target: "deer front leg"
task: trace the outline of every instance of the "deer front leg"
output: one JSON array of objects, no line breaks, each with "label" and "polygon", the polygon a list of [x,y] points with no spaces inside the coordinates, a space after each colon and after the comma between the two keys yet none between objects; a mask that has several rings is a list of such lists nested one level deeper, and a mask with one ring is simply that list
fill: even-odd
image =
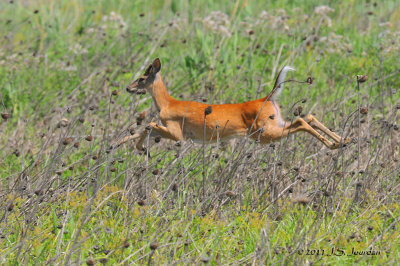
[{"label": "deer front leg", "polygon": [[[150,122],[148,126],[150,127],[151,135],[151,136],[155,136],[158,135],[164,138],[170,139],[175,141],[182,140],[183,140],[183,138],[179,125],[174,123],[168,123],[166,127],[157,124],[153,122]],[[136,145],[136,149],[142,150],[144,149],[143,144],[144,141],[147,136],[148,133],[147,130],[140,135],[139,140]]]},{"label": "deer front leg", "polygon": [[110,146],[114,149],[115,148],[117,148],[123,144],[129,141],[130,140],[136,139],[136,138],[140,137],[140,135],[136,133],[133,135],[127,136],[123,138],[123,139],[112,145]]}]

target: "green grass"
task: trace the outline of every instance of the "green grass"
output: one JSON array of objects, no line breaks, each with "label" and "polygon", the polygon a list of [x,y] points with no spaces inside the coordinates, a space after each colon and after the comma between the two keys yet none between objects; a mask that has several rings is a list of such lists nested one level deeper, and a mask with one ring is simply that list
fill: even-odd
[{"label": "green grass", "polygon": [[[5,264],[78,264],[95,262],[109,264],[189,264],[207,262],[214,264],[256,263],[261,264],[394,264],[399,261],[400,238],[397,231],[399,216],[399,142],[397,109],[399,105],[400,8],[396,1],[330,1],[329,7],[333,9],[324,16],[315,12],[321,1],[186,1],[180,0],[158,1],[78,1],[19,0],[0,3],[0,112],[12,117],[0,121],[0,263]],[[241,102],[266,96],[272,88],[275,77],[283,66],[290,65],[297,69],[289,77],[302,82],[312,76],[313,84],[287,83],[279,102],[288,121],[294,119],[292,107],[301,104],[305,113],[312,113],[340,135],[359,138],[360,155],[357,144],[335,151],[328,151],[308,135],[298,134],[284,139],[275,146],[260,145],[244,139],[219,146],[211,145],[206,148],[206,193],[202,193],[203,149],[186,141],[181,147],[164,140],[158,146],[150,139],[150,158],[128,146],[110,151],[108,147],[132,128],[140,132],[150,120],[159,121],[150,96],[129,95],[124,88],[142,73],[147,65],[156,57],[161,58],[163,78],[171,95],[180,100],[204,101],[211,104]],[[349,256],[353,248],[357,251],[370,250],[381,251],[377,256]],[[358,129],[358,102],[369,109]],[[356,75],[369,75],[357,92]],[[346,256],[326,256],[333,249],[345,251]],[[138,114],[145,110],[146,117],[141,125],[137,125]],[[57,127],[63,117],[69,121],[68,127]],[[307,249],[321,253],[324,249],[324,255],[307,255]],[[62,144],[66,137],[73,138],[69,145]],[[87,135],[93,135],[93,141],[84,140]],[[222,27],[212,28],[219,20]],[[118,96],[110,95],[117,88]]]},{"label": "green grass", "polygon": [[[341,202],[345,205],[334,215],[302,205],[296,205],[288,201],[282,201],[277,204],[278,210],[247,210],[241,207],[232,213],[231,208],[223,208],[219,214],[214,211],[202,216],[194,209],[171,210],[160,215],[159,208],[163,203],[154,195],[151,205],[142,206],[132,203],[124,192],[115,187],[105,186],[90,205],[86,193],[69,192],[42,206],[38,214],[37,224],[29,233],[30,250],[25,254],[30,262],[38,262],[51,261],[55,263],[61,262],[63,257],[59,257],[60,249],[68,254],[72,250],[71,241],[76,236],[78,227],[83,224],[78,240],[81,257],[97,259],[106,258],[110,264],[119,263],[123,257],[140,264],[145,262],[150,258],[159,264],[166,264],[171,262],[184,263],[187,256],[192,257],[191,261],[198,262],[201,257],[210,259],[214,263],[238,261],[249,262],[249,256],[258,248],[265,248],[257,252],[266,253],[263,260],[281,263],[288,261],[290,256],[298,256],[303,252],[306,260],[315,260],[321,263],[381,263],[399,257],[398,244],[399,232],[392,230],[386,234],[382,233],[393,225],[394,218],[400,215],[400,206],[396,203],[379,207],[375,205],[372,210],[355,209],[349,213],[351,203],[347,200]],[[1,248],[7,252],[8,243],[18,242],[22,237],[19,218],[22,214],[18,210],[25,202],[20,198],[15,198],[15,210],[8,218],[10,227],[5,233],[9,234],[8,242],[2,242]],[[357,251],[381,251],[381,255],[371,256],[357,256],[352,254],[352,248]],[[9,262],[16,260],[18,253],[12,252],[7,255]],[[314,249],[326,255],[311,256]],[[159,246],[153,253],[150,245],[155,243]],[[85,215],[85,209],[90,206],[89,216]],[[376,242],[373,249],[368,247],[372,242]],[[335,255],[329,256],[332,252],[332,248],[336,248]],[[70,215],[64,214],[67,209]],[[262,262],[258,258],[254,258],[258,262]]]}]

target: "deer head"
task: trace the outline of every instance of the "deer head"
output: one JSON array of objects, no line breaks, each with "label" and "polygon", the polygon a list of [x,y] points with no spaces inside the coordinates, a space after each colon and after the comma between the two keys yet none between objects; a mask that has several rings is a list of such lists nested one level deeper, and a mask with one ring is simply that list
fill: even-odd
[{"label": "deer head", "polygon": [[160,71],[161,67],[161,63],[159,59],[160,58],[156,58],[147,68],[144,74],[128,86],[126,89],[129,93],[133,93],[144,94],[147,90],[152,89],[153,85],[153,84],[157,79],[157,73]]}]

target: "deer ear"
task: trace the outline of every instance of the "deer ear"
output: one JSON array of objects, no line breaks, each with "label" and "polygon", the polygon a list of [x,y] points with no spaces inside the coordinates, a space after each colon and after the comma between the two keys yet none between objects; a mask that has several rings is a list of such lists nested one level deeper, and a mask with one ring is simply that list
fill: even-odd
[{"label": "deer ear", "polygon": [[161,63],[159,59],[160,58],[156,58],[153,62],[152,64],[153,68],[153,74],[155,74],[159,72],[161,68]]},{"label": "deer ear", "polygon": [[147,68],[144,74],[146,76],[150,75],[152,72],[152,64],[150,64]]}]

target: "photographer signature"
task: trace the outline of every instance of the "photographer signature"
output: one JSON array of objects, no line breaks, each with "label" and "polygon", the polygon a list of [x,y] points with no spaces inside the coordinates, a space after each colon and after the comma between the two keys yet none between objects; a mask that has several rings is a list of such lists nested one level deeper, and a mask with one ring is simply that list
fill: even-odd
[{"label": "photographer signature", "polygon": [[356,250],[353,246],[351,250],[346,250],[342,248],[333,247],[329,249],[307,249],[309,248],[303,249],[298,249],[294,250],[286,249],[282,247],[275,249],[275,253],[277,254],[290,253],[301,255],[312,256],[366,256],[374,256],[381,255],[382,252],[379,250],[368,249],[366,250]]}]

